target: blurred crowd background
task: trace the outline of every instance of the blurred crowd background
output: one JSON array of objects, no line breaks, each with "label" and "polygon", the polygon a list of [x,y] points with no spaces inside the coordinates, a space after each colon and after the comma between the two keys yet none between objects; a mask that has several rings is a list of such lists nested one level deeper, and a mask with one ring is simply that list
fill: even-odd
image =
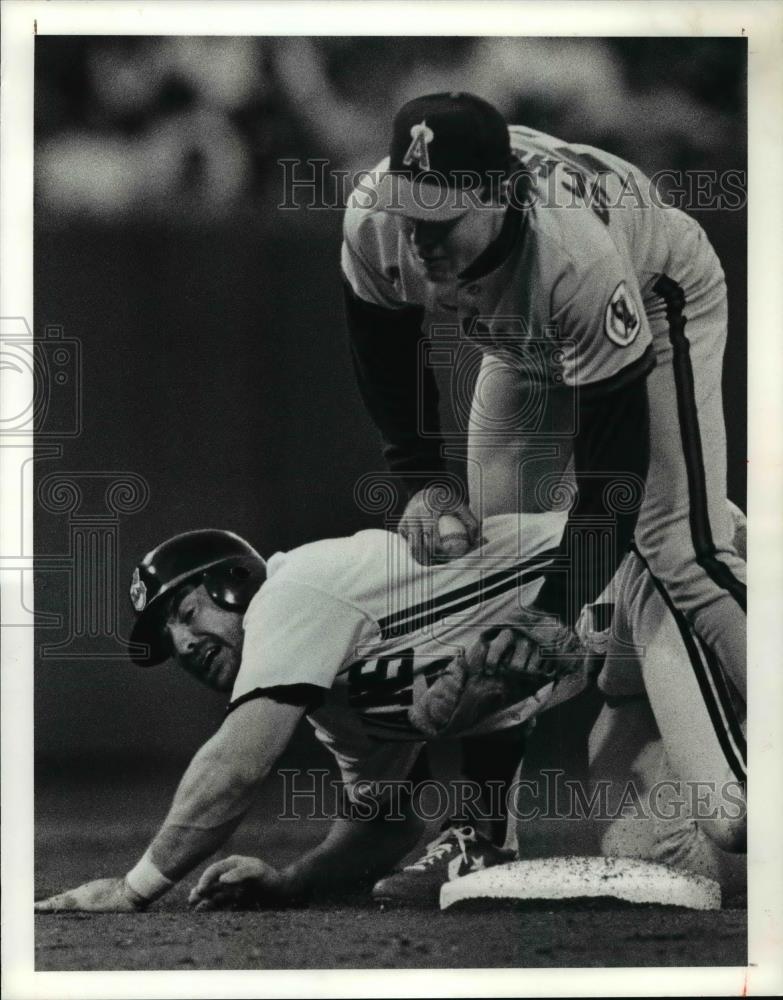
[{"label": "blurred crowd background", "polygon": [[[36,38],[35,332],[40,338],[54,324],[81,346],[81,434],[64,440],[61,458],[39,457],[36,474],[132,473],[146,481],[150,498],[142,511],[120,515],[116,589],[122,639],[129,629],[126,587],[135,559],[169,534],[201,526],[225,526],[249,537],[263,553],[380,523],[354,503],[354,486],[363,473],[383,468],[377,439],[355,390],[343,325],[339,262],[341,211],[279,210],[285,195],[279,159],[323,158],[334,171],[370,168],[385,155],[391,119],[400,103],[423,92],[468,89],[494,102],[511,121],[617,152],[647,170],[744,170],[746,165],[745,42],[739,39],[306,38],[98,37],[61,36]],[[222,704],[168,667],[141,673],[118,657],[65,660],[51,654],[39,658],[36,673],[36,741],[43,782],[63,796],[63,781],[113,758],[180,766],[221,718]],[[745,212],[696,212],[723,261],[731,299],[725,386],[732,498],[745,503]],[[62,616],[62,627],[39,628],[38,647],[67,640],[77,582],[66,573],[41,571],[36,582],[36,609]],[[36,551],[40,557],[68,554],[73,515],[36,507]]]},{"label": "blurred crowd background", "polygon": [[725,161],[735,168],[744,151],[744,45],[736,39],[666,39],[383,38],[361,37],[309,38],[87,37],[78,39],[39,39],[37,78],[37,168],[39,205],[50,223],[82,217],[104,220],[166,218],[180,225],[260,212],[274,228],[272,213],[280,200],[280,157],[327,157],[334,169],[360,170],[375,163],[386,146],[390,115],[401,103],[422,93],[469,88],[499,106],[509,120],[612,150],[649,170],[715,168]]}]

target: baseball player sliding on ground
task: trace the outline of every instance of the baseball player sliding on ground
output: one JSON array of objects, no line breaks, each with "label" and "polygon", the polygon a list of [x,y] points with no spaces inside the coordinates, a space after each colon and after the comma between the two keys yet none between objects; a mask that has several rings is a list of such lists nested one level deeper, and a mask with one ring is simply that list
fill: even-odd
[{"label": "baseball player sliding on ground", "polygon": [[[137,618],[132,639],[151,650],[140,664],[158,664],[169,657],[201,682],[230,697],[226,718],[217,733],[199,750],[182,779],[165,822],[138,864],[124,877],[100,879],[36,903],[36,910],[134,911],[145,908],[222,845],[237,826],[305,713],[339,765],[348,803],[365,809],[336,820],[323,843],[280,872],[262,860],[233,857],[210,866],[191,895],[191,903],[205,907],[284,903],[379,877],[415,846],[424,826],[403,799],[399,804],[403,818],[365,818],[367,803],[381,805],[394,793],[393,783],[407,778],[425,740],[508,730],[529,724],[538,712],[576,694],[588,684],[592,660],[574,633],[549,616],[531,611],[562,534],[564,516],[550,512],[527,516],[503,515],[486,519],[481,543],[470,555],[443,565],[420,566],[400,536],[376,529],[310,544],[264,561],[248,543],[226,531],[204,530],[177,536],[152,550],[134,571],[130,593]],[[683,709],[678,739],[687,742],[705,707],[698,697]],[[473,835],[469,829],[461,832],[464,868],[451,857],[450,878],[477,867],[465,850]],[[482,861],[489,866],[509,856],[486,844]],[[729,824],[713,818],[725,840],[733,835]],[[427,854],[436,860],[449,851],[439,842]]]},{"label": "baseball player sliding on ground", "polygon": [[[681,686],[697,685],[711,726],[704,739],[720,744],[736,775],[744,781],[743,705],[746,695],[745,563],[735,551],[726,503],[726,447],[721,394],[722,357],[727,333],[726,285],[720,264],[702,229],[686,213],[667,205],[641,171],[612,154],[507,123],[492,105],[468,93],[441,93],[417,98],[401,108],[394,122],[389,156],[359,182],[345,215],[342,265],[353,356],[361,395],[383,435],[388,466],[404,483],[410,498],[398,528],[421,561],[441,556],[437,517],[446,510],[460,518],[471,541],[476,538],[480,519],[499,512],[545,510],[569,483],[575,497],[557,557],[546,572],[534,606],[568,624],[606,587],[634,539],[634,567],[669,611],[689,655],[682,661],[645,670],[647,691],[654,702],[672,699]],[[446,443],[439,435],[436,366],[451,365],[455,394],[465,382],[457,368],[471,345],[483,352],[466,435],[469,501],[430,487],[444,479]],[[514,773],[513,751],[496,747],[494,776]],[[642,507],[625,501],[639,489]],[[612,539],[600,541],[608,523]]]}]

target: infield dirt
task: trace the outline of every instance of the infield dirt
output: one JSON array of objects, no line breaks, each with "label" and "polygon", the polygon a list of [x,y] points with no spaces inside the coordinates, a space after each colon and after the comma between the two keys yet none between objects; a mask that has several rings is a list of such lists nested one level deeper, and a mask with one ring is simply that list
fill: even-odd
[{"label": "infield dirt", "polygon": [[[193,913],[187,910],[187,893],[197,877],[196,872],[145,914],[60,914],[36,916],[36,969],[41,970],[182,970],[191,969],[506,968],[656,966],[743,966],[747,959],[747,914],[742,907],[706,913],[655,907],[574,905],[504,908],[482,911],[395,909],[381,910],[364,895],[353,894],[333,903],[293,909],[235,913]],[[124,873],[140,855],[166,809],[176,776],[129,775],[108,782],[39,781],[37,798],[36,897],[44,896],[93,878]],[[274,863],[282,863],[323,838],[327,820],[279,821],[267,795],[222,853],[260,854]]]}]

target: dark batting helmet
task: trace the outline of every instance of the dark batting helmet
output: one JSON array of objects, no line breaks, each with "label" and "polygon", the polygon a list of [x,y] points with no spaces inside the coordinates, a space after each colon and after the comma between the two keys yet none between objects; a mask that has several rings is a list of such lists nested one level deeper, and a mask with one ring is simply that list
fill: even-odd
[{"label": "dark batting helmet", "polygon": [[213,529],[203,529],[180,534],[164,542],[147,554],[134,570],[130,588],[130,598],[136,617],[130,642],[147,646],[150,652],[145,655],[130,655],[133,662],[141,666],[151,666],[161,663],[171,655],[171,647],[165,634],[164,627],[171,596],[177,588],[186,583],[203,584],[214,602],[227,610],[243,613],[266,577],[266,562],[246,541],[231,532]]}]

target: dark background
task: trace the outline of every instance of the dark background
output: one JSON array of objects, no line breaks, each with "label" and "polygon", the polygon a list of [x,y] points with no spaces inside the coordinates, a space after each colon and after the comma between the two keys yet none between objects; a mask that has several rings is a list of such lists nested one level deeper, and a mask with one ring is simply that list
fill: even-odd
[{"label": "dark background", "polygon": [[[107,643],[83,636],[84,657],[38,656],[36,664],[36,749],[40,787],[123,765],[159,773],[180,767],[221,719],[222,702],[170,667],[141,672],[122,660],[119,640],[130,628],[125,587],[139,555],[170,534],[197,527],[224,526],[245,535],[264,553],[380,523],[357,507],[352,491],[360,475],[382,467],[377,439],[354,388],[343,327],[339,270],[340,210],[283,210],[281,157],[325,157],[337,169],[371,168],[385,153],[386,134],[396,106],[418,93],[455,88],[475,91],[497,104],[510,120],[619,153],[647,170],[746,169],[745,40],[735,39],[438,39],[402,38],[258,39],[38,37],[36,43],[35,334],[54,324],[81,344],[83,425],[79,437],[62,438],[63,456],[36,462],[38,482],[51,473],[132,472],[150,488],[147,506],[112,523],[120,551],[108,577],[121,609],[115,657],[101,654]],[[746,401],[746,231],[744,210],[695,212],[723,262],[729,289],[730,316],[725,378],[730,497],[745,505]],[[69,555],[73,515],[55,512],[36,506],[36,551],[39,557]],[[36,610],[69,616],[74,575],[40,569],[36,581]],[[69,638],[66,626],[38,630],[37,650]],[[47,427],[57,441],[57,406],[52,404]]]}]

